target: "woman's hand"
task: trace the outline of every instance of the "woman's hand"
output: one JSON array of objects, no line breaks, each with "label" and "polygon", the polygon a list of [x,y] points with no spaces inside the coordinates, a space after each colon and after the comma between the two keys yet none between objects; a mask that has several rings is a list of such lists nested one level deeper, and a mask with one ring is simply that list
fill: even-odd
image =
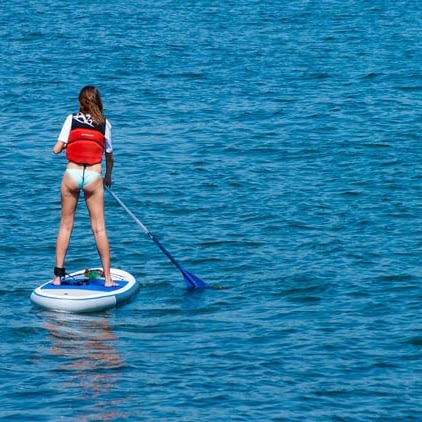
[{"label": "woman's hand", "polygon": [[107,175],[107,173],[103,179],[103,182],[104,186],[109,187],[107,188],[111,188],[112,182],[111,175]]},{"label": "woman's hand", "polygon": [[64,150],[66,148],[67,144],[63,142],[58,140],[54,146],[52,150],[54,154],[58,154]]}]

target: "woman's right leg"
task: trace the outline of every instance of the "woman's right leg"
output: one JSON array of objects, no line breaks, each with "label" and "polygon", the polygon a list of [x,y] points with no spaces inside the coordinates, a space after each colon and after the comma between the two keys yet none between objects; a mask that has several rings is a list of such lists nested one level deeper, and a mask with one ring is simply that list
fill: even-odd
[{"label": "woman's right leg", "polygon": [[[67,172],[65,172],[61,186],[61,200],[62,204],[61,215],[61,221],[58,235],[56,243],[56,257],[55,266],[59,268],[64,268],[64,260],[69,246],[70,238],[73,228],[75,212],[80,194],[80,190]],[[60,277],[55,275],[53,280],[53,284],[58,285],[60,284]]]},{"label": "woman's right leg", "polygon": [[110,252],[109,243],[106,231],[104,212],[104,191],[102,178],[100,176],[97,180],[91,183],[84,188],[84,194],[91,221],[92,230],[94,235],[97,248],[102,265],[105,279],[105,286],[108,287],[118,285],[112,281],[110,270],[111,265],[110,262]]}]

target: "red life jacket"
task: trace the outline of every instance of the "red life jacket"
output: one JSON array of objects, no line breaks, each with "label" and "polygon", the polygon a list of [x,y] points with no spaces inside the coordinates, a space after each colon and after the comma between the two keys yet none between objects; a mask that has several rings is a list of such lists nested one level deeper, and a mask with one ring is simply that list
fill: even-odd
[{"label": "red life jacket", "polygon": [[105,124],[100,125],[96,125],[89,119],[79,113],[73,115],[72,124],[66,150],[66,156],[68,160],[80,164],[86,164],[90,165],[94,164],[101,163],[103,154],[105,150]]}]

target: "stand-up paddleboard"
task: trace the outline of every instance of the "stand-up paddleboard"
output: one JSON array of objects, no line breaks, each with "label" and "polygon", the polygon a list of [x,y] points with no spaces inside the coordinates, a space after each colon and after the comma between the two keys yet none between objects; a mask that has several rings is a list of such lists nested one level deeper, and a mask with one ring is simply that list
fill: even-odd
[{"label": "stand-up paddleboard", "polygon": [[94,269],[77,271],[68,275],[64,278],[59,286],[53,285],[51,281],[45,283],[38,287],[32,292],[31,297],[32,302],[39,306],[50,310],[77,313],[84,313],[102,311],[113,307],[130,299],[139,289],[139,284],[131,274],[125,271],[118,269],[111,269],[112,280],[119,286],[105,287],[101,268]]}]

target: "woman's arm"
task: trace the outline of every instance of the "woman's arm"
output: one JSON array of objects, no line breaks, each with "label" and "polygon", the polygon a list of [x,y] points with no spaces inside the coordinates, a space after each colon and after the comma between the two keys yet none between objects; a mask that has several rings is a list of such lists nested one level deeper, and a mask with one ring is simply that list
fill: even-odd
[{"label": "woman's arm", "polygon": [[112,181],[112,174],[113,164],[114,162],[113,153],[107,153],[106,151],[105,155],[106,163],[106,169],[104,179],[104,185],[108,187],[111,187]]},{"label": "woman's arm", "polygon": [[72,114],[68,115],[62,127],[61,131],[59,135],[56,143],[54,147],[53,148],[53,152],[54,154],[58,154],[64,150],[67,146],[67,140],[68,140],[72,124]]}]

